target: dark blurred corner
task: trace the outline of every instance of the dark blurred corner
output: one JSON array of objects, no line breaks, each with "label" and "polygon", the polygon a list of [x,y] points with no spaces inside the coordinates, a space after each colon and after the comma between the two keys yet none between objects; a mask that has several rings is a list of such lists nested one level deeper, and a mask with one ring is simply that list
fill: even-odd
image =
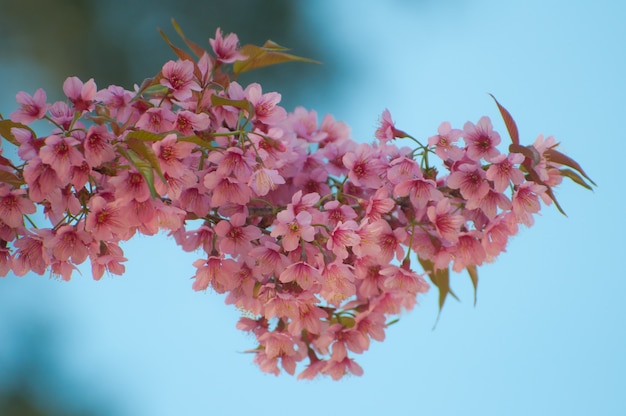
[{"label": "dark blurred corner", "polygon": [[57,326],[43,317],[32,314],[26,317],[14,317],[13,325],[5,325],[0,335],[2,344],[0,348],[0,415],[5,416],[96,416],[115,415],[115,405],[105,401],[105,397],[98,397],[98,393],[91,392],[88,398],[79,386],[81,383],[76,375],[68,374],[68,370],[62,367],[57,358],[60,348],[57,344],[62,333]]},{"label": "dark blurred corner", "polygon": [[[300,9],[307,3],[287,0],[179,0],[175,2],[168,0],[137,1],[119,0],[96,1],[80,0],[0,0],[0,65],[9,60],[22,60],[45,68],[54,90],[48,93],[49,97],[60,98],[62,83],[66,77],[74,75],[84,80],[94,78],[99,88],[114,84],[130,89],[147,77],[156,74],[167,60],[177,58],[159,35],[157,28],[161,28],[176,45],[184,46],[171,24],[171,19],[175,18],[189,39],[209,49],[208,39],[214,36],[217,26],[226,33],[233,32],[238,34],[241,44],[251,43],[259,45],[269,39],[291,49],[293,53],[321,61],[328,65],[333,57],[328,52],[320,48],[313,30],[302,16],[307,12]],[[259,81],[269,91],[288,91],[282,105],[291,110],[302,96],[302,89],[313,81],[328,85],[329,79],[320,80],[319,66],[301,63],[294,63],[259,70],[241,82]]]}]

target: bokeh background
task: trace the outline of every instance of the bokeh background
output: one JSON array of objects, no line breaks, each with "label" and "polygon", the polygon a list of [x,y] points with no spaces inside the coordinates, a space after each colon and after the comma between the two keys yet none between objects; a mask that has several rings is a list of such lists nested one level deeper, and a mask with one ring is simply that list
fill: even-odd
[{"label": "bokeh background", "polygon": [[260,44],[268,38],[293,49],[294,53],[322,61],[322,65],[291,64],[255,71],[243,82],[261,81],[265,91],[280,91],[288,111],[300,104],[349,123],[355,139],[370,142],[380,113],[388,107],[399,127],[422,139],[432,135],[443,120],[457,127],[488,114],[504,138],[507,133],[489,93],[493,93],[517,120],[524,143],[531,143],[539,133],[554,135],[599,185],[593,193],[566,181],[556,195],[568,214],[567,219],[549,206],[531,229],[523,229],[497,261],[480,269],[478,303],[474,308],[471,286],[466,276],[454,276],[453,285],[462,302],[448,301],[435,329],[437,298],[435,290],[420,299],[420,305],[389,329],[385,343],[376,343],[358,360],[366,371],[362,377],[300,382],[289,376],[263,375],[244,352],[254,341],[234,328],[239,314],[216,295],[191,291],[192,262],[198,255],[184,253],[166,236],[136,238],[123,246],[128,259],[126,274],[92,281],[88,269],[68,283],[34,275],[0,278],[0,415],[54,415],[115,416],[328,414],[549,415],[626,415],[626,274],[624,266],[624,123],[626,116],[626,6],[619,0],[570,1],[426,0],[204,1],[164,1],[0,0],[0,112],[6,116],[15,109],[15,93],[45,87],[50,99],[61,99],[63,79],[72,75],[95,79],[99,87],[115,84],[129,88],[156,73],[164,62],[175,57],[157,33],[157,26],[176,39],[170,20],[175,17],[190,38],[205,44],[218,27],[238,34],[242,43]]}]

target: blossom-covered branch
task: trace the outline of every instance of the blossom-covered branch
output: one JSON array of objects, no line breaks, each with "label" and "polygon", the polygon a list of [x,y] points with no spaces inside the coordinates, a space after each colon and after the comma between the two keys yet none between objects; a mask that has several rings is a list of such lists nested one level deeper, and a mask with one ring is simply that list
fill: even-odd
[{"label": "blossom-covered branch", "polygon": [[[498,257],[521,224],[530,226],[542,203],[556,202],[552,190],[566,176],[587,187],[590,180],[577,163],[556,150],[556,140],[539,136],[531,146],[521,146],[512,116],[497,102],[512,139],[508,153],[500,148],[503,140],[487,116],[458,130],[445,121],[434,135],[421,141],[396,128],[389,112],[384,110],[372,144],[355,142],[347,125],[327,115],[320,119],[316,112],[299,107],[290,113],[280,106],[281,94],[264,91],[257,82],[246,86],[237,83],[238,73],[275,63],[302,60],[274,43],[239,48],[237,36],[217,31],[208,51],[187,39],[175,24],[192,55],[175,46],[164,36],[179,58],[165,63],[158,75],[130,91],[114,85],[98,90],[95,81],[68,77],[62,88],[68,100],[48,104],[44,90],[17,93],[18,109],[7,119],[0,118],[0,134],[18,150],[15,157],[0,156],[0,276],[50,273],[68,281],[78,265],[89,259],[94,280],[107,273],[123,274],[125,258],[120,243],[138,234],[153,235],[165,229],[185,251],[199,252],[192,289],[216,291],[244,313],[236,327],[255,335],[254,360],[264,372],[294,374],[302,361],[298,378],[312,378],[321,373],[337,380],[348,373],[360,375],[363,369],[352,358],[368,349],[371,340],[384,341],[386,328],[401,311],[413,309],[419,294],[429,290],[429,281],[438,287],[440,309],[450,291],[449,273],[467,271],[476,287],[477,267]],[[48,134],[38,135],[29,125],[41,119],[51,123]],[[48,223],[44,226],[30,216],[39,211]]]}]

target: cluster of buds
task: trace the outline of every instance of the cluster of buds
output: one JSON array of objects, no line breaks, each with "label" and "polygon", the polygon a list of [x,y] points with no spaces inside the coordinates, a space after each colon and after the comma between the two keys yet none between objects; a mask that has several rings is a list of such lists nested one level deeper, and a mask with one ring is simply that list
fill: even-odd
[{"label": "cluster of buds", "polygon": [[[256,336],[255,361],[264,372],[295,374],[298,364],[303,363],[298,378],[312,378],[321,373],[337,380],[348,373],[359,375],[363,372],[352,356],[368,349],[371,339],[383,341],[386,328],[401,311],[413,309],[418,295],[429,290],[429,282],[438,287],[440,308],[450,291],[448,273],[467,270],[475,286],[478,266],[497,257],[521,224],[531,225],[541,203],[556,202],[551,190],[565,175],[587,186],[583,169],[557,150],[553,139],[540,136],[532,146],[521,146],[511,116],[498,104],[513,140],[508,154],[497,149],[501,139],[486,116],[457,130],[445,123],[423,143],[395,127],[388,110],[383,113],[374,144],[358,143],[351,138],[348,126],[327,114],[320,122],[316,113],[300,107],[289,113],[279,105],[281,95],[262,91],[260,84],[240,85],[236,80],[238,73],[277,62],[301,60],[274,43],[239,48],[236,34],[225,35],[218,29],[208,51],[183,37],[195,57],[171,44],[179,59],[165,63],[158,75],[130,91],[115,85],[98,90],[95,82],[68,78],[62,88],[68,100],[50,104],[41,88],[33,94],[17,93],[18,110],[0,121],[0,134],[17,148],[16,161],[0,155],[0,276],[49,273],[68,281],[79,264],[89,259],[94,280],[106,273],[123,274],[125,258],[120,244],[137,234],[152,235],[166,230],[185,251],[202,253],[194,263],[193,290],[214,290],[244,313],[236,327]],[[46,119],[52,126],[50,134],[38,136],[29,124]],[[48,227],[36,227],[32,217],[37,212],[50,223]],[[401,137],[410,146],[398,146]]]}]

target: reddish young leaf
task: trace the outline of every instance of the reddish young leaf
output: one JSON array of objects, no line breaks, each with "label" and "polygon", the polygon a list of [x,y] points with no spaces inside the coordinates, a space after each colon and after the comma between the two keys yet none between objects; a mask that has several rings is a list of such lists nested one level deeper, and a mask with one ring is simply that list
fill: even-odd
[{"label": "reddish young leaf", "polygon": [[12,128],[20,128],[29,130],[32,133],[33,137],[37,137],[34,131],[27,126],[21,123],[14,122],[8,119],[6,120],[0,120],[0,136],[4,137],[6,140],[19,148],[20,144],[17,140],[11,131]]},{"label": "reddish young leaf", "polygon": [[478,276],[476,264],[471,266],[469,266],[466,268],[468,272],[473,285],[474,291],[474,306],[476,306],[477,298],[477,294]]},{"label": "reddish young leaf", "polygon": [[178,57],[183,60],[188,60],[192,62],[194,62],[194,60],[191,55],[188,54],[188,53],[181,49],[177,47],[172,43],[164,32],[160,29],[158,29],[159,32],[168,45],[170,46]]},{"label": "reddish young leaf", "polygon": [[576,169],[580,174],[589,181],[595,186],[597,186],[594,181],[589,178],[589,177],[578,163],[569,157],[553,148],[550,148],[545,150],[544,154],[547,158],[550,161]]},{"label": "reddish young leaf", "polygon": [[248,57],[245,61],[238,61],[233,64],[233,73],[238,74],[255,69],[286,62],[297,62],[320,63],[317,61],[286,53],[286,49],[279,45],[271,41],[267,41],[263,47],[259,47],[254,45],[245,45],[240,48],[240,52]]},{"label": "reddish young leaf", "polygon": [[178,24],[175,19],[172,19],[172,23],[176,31],[185,43],[190,49],[198,58],[202,56],[207,52],[206,50],[194,42],[188,39],[184,34],[182,30]]},{"label": "reddish young leaf", "polygon": [[513,144],[519,145],[520,144],[518,128],[517,128],[516,124],[511,115],[503,106],[501,106],[497,99],[491,94],[488,94],[494,99],[503,119],[510,136]]}]

